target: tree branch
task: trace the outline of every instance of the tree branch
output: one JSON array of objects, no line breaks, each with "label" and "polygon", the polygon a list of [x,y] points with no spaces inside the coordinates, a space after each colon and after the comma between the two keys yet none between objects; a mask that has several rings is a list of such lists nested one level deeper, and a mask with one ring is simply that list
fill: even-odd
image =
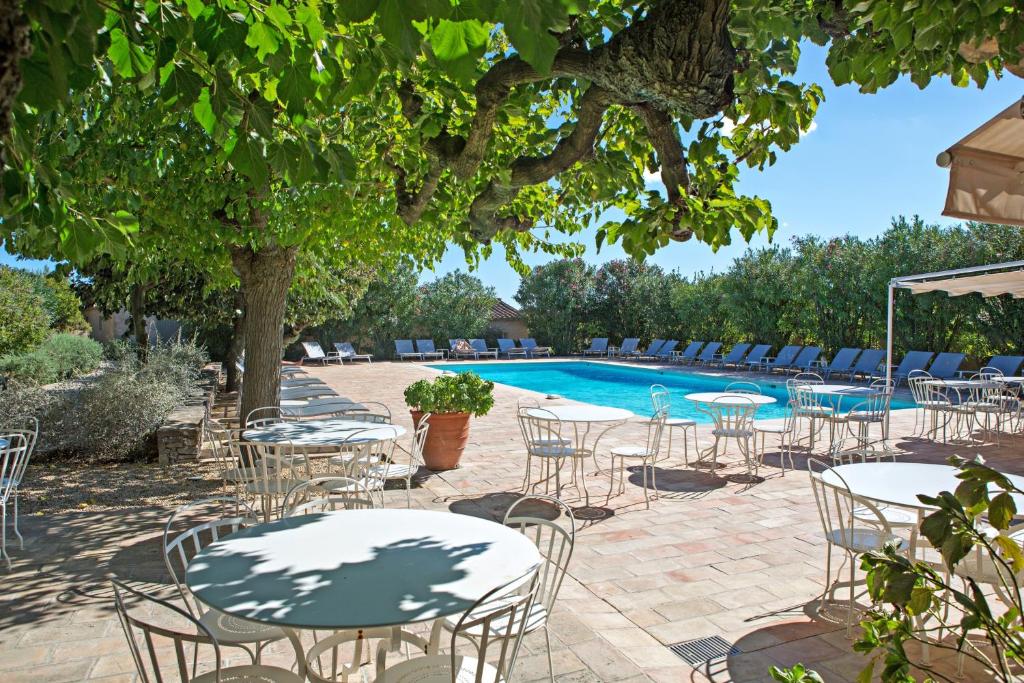
[{"label": "tree branch", "polygon": [[632,107],[643,120],[647,128],[650,140],[656,152],[661,168],[661,177],[666,187],[668,202],[678,207],[673,223],[672,238],[679,241],[687,241],[692,235],[692,229],[680,227],[685,206],[684,195],[689,193],[690,180],[686,163],[685,153],[675,121],[669,114],[649,104],[645,104]]}]

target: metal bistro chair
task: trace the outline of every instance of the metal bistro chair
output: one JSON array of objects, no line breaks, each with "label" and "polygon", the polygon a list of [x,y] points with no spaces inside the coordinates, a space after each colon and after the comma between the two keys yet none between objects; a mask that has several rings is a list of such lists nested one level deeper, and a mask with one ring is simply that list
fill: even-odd
[{"label": "metal bistro chair", "polygon": [[[826,543],[825,585],[819,604],[819,613],[823,614],[826,597],[833,602],[839,578],[832,582],[831,566],[833,549],[842,549],[850,568],[849,593],[847,617],[847,637],[851,637],[855,600],[855,583],[856,557],[868,552],[881,550],[890,543],[902,548],[905,542],[893,533],[886,519],[872,502],[854,497],[845,481],[838,473],[832,472],[839,484],[826,483],[822,475],[833,468],[814,458],[808,460],[809,479],[813,490]],[[871,524],[866,519],[869,515],[873,515]],[[855,507],[860,512],[855,515]]]},{"label": "metal bistro chair", "polygon": [[[569,506],[553,496],[523,496],[508,508],[503,521],[505,525],[516,529],[533,541],[542,557],[542,564],[539,570],[539,583],[537,597],[526,615],[525,635],[538,630],[544,630],[550,680],[554,681],[548,621],[571,560],[575,539],[575,518]],[[431,634],[431,649],[436,650],[439,644],[442,630],[454,632],[460,617],[449,617],[435,621]],[[529,506],[553,505],[568,522],[568,529],[548,518],[530,514]],[[469,628],[461,633],[476,645],[486,633],[481,629]]]},{"label": "metal bistro chair", "polygon": [[809,448],[813,448],[816,436],[826,422],[830,422],[830,443],[834,438],[834,426],[832,422],[835,412],[833,407],[824,403],[823,396],[810,390],[801,391],[801,387],[824,384],[822,377],[816,373],[802,372],[786,380],[786,386],[789,402],[794,405],[794,411],[795,431],[799,434],[801,420],[807,421],[809,429]]},{"label": "metal bistro chair", "polygon": [[269,521],[280,514],[280,505],[284,497],[295,485],[311,478],[309,461],[304,454],[296,454],[293,445],[289,442],[265,443],[242,442],[238,444],[241,463],[239,470],[245,479],[243,490],[246,497],[258,500],[264,521]]},{"label": "metal bistro chair", "polygon": [[289,491],[282,504],[284,518],[342,510],[371,509],[377,507],[371,493],[362,482],[352,478],[327,476],[314,478],[298,484]]},{"label": "metal bistro chair", "polygon": [[656,413],[663,408],[667,416],[665,426],[668,431],[668,444],[666,454],[666,459],[671,458],[672,450],[672,436],[675,429],[681,429],[684,448],[684,464],[688,464],[688,455],[687,434],[691,433],[696,454],[698,448],[696,430],[697,424],[695,420],[687,418],[671,418],[671,400],[669,391],[662,384],[655,384],[650,386],[650,393],[653,407]]},{"label": "metal bistro chair", "polygon": [[888,439],[888,421],[891,401],[894,389],[893,384],[886,380],[874,380],[870,386],[870,392],[865,399],[852,407],[846,414],[846,422],[851,434],[855,436],[859,448],[865,449],[872,443],[870,439],[870,429],[872,425],[878,425],[881,431],[880,442],[884,444]]},{"label": "metal bistro chair", "polygon": [[[342,476],[357,480],[369,491],[378,495],[380,507],[384,507],[385,471],[379,464],[393,462],[397,431],[394,427],[382,424],[378,426],[368,423],[366,429],[355,430],[347,434],[345,439],[339,447],[339,454],[330,457],[329,462],[332,471],[336,472],[335,476]],[[380,438],[380,430],[391,430],[392,437]]]},{"label": "metal bistro chair", "polygon": [[712,417],[714,443],[700,455],[703,462],[710,453],[712,473],[717,469],[717,459],[720,447],[724,451],[730,438],[734,440],[744,458],[749,473],[756,477],[757,467],[756,458],[752,457],[750,443],[754,435],[753,420],[757,407],[753,400],[741,394],[727,397],[721,397],[710,403],[698,403],[697,408]]},{"label": "metal bistro chair", "polygon": [[[271,683],[301,683],[306,680],[304,658],[298,657],[298,674],[283,668],[258,664],[226,667],[222,666],[221,643],[211,629],[191,615],[169,603],[132,588],[114,579],[112,583],[115,607],[129,646],[135,666],[143,683],[162,683],[176,668],[177,678],[181,683],[249,683],[256,681]],[[213,654],[213,669],[200,675],[194,675],[200,646],[209,646]],[[144,611],[172,623],[188,624],[187,628],[179,629],[138,614]],[[143,603],[147,608],[131,610],[126,603],[126,596]],[[193,649],[193,665],[191,673],[187,664],[187,649]]]},{"label": "metal bistro chair", "polygon": [[[221,644],[240,648],[248,652],[254,664],[259,662],[261,650],[268,643],[285,637],[285,632],[280,628],[243,619],[204,607],[181,580],[192,558],[205,547],[238,530],[258,523],[255,512],[245,502],[231,496],[217,496],[186,504],[176,509],[164,526],[162,543],[165,566],[190,617]],[[183,532],[175,534],[174,527],[176,522],[189,515],[202,510],[220,512],[219,516],[189,527]],[[250,651],[250,645],[256,648]]]},{"label": "metal bistro chair", "polygon": [[761,387],[755,383],[746,381],[736,381],[728,384],[725,389],[726,393],[752,394],[761,395],[762,393]]},{"label": "metal bistro chair", "polygon": [[662,436],[667,422],[667,408],[663,407],[655,412],[647,425],[647,436],[644,444],[638,444],[613,447],[610,452],[611,457],[610,480],[608,495],[609,500],[615,484],[616,460],[618,460],[618,468],[619,480],[618,493],[622,494],[625,490],[625,464],[627,460],[640,462],[642,472],[645,506],[649,509],[648,469],[651,474],[651,484],[657,497],[656,473],[655,464],[658,459]]},{"label": "metal bistro chair", "polygon": [[429,428],[430,413],[426,413],[421,416],[413,434],[413,438],[410,446],[408,462],[398,462],[395,456],[396,451],[402,448],[392,449],[391,459],[384,461],[380,461],[369,468],[372,476],[384,482],[395,480],[402,481],[406,490],[407,508],[411,507],[411,491],[413,478],[425,464],[422,455]]},{"label": "metal bistro chair", "polygon": [[[401,630],[395,638],[411,643],[429,654],[411,658],[390,667],[386,667],[386,655],[389,643],[383,640],[378,646],[376,683],[470,683],[505,683],[510,680],[528,624],[533,605],[537,598],[541,583],[536,570],[533,574],[488,592],[460,617],[452,631],[449,654],[439,654],[427,639]],[[472,633],[483,633],[473,657],[459,654],[457,648],[459,638],[472,638]],[[498,655],[493,663],[486,661],[495,648]]]},{"label": "metal bistro chair", "polygon": [[[777,420],[754,420],[752,424],[755,453],[759,464],[763,465],[766,452],[766,439],[769,434],[779,436],[779,459],[783,477],[786,471],[785,460],[788,456],[791,470],[795,470],[792,451],[796,433],[796,419],[797,403],[790,401],[787,406],[786,412],[781,422]],[[760,435],[760,448],[758,448],[757,440]]]},{"label": "metal bistro chair", "polygon": [[0,447],[0,557],[6,560],[8,569],[11,570],[11,560],[6,550],[7,506],[9,500],[13,499],[15,508],[15,532],[19,540],[19,545],[23,549],[23,539],[17,527],[17,514],[18,488],[30,455],[29,435],[24,432],[2,432],[0,438],[7,442],[5,446]]},{"label": "metal bistro chair", "polygon": [[[19,529],[19,499],[20,487],[38,440],[39,430],[39,420],[33,416],[29,416],[12,424],[0,426],[0,439],[6,434],[21,434],[26,440],[26,451],[20,461],[18,469],[8,472],[0,472],[0,489],[6,488],[8,484],[12,486],[11,493],[13,500],[13,530],[19,541],[20,550],[24,548],[24,541]],[[2,481],[8,478],[12,481]]]},{"label": "metal bistro chair", "polygon": [[[542,482],[545,486],[545,493],[550,493],[551,478],[555,479],[555,497],[560,496],[562,488],[561,468],[567,460],[572,463],[570,483],[578,489],[582,484],[584,496],[589,500],[583,470],[583,462],[588,453],[576,449],[568,438],[562,436],[562,421],[553,413],[543,408],[524,406],[519,408],[518,419],[527,452],[527,459],[523,488],[526,493],[536,489]],[[531,483],[532,464],[535,459],[539,461],[543,478]]]}]

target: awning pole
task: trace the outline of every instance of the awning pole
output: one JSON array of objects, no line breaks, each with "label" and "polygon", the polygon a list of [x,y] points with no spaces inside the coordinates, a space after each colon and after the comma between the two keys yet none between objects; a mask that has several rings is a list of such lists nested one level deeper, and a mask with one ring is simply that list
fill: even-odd
[{"label": "awning pole", "polygon": [[893,334],[894,312],[894,296],[895,288],[893,282],[890,282],[888,289],[887,310],[887,332],[886,355],[886,377],[887,383],[891,383],[892,375]]}]

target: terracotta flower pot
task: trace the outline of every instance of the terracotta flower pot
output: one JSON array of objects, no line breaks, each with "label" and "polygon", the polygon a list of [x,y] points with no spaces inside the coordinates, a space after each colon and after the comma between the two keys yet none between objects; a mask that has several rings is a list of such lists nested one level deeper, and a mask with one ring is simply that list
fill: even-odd
[{"label": "terracotta flower pot", "polygon": [[[432,471],[443,471],[457,468],[469,438],[469,422],[471,415],[467,413],[447,413],[443,414],[432,414],[429,420],[429,427],[423,452],[424,465]],[[413,419],[414,425],[418,425],[423,413],[419,411],[410,411]]]}]

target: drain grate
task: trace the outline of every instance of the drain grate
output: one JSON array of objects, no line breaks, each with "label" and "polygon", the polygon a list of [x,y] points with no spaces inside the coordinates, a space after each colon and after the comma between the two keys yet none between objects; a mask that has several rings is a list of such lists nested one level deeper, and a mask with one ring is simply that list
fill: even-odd
[{"label": "drain grate", "polygon": [[669,649],[692,666],[698,666],[716,658],[736,655],[742,653],[739,649],[719,636],[712,636],[685,641],[671,645]]}]

